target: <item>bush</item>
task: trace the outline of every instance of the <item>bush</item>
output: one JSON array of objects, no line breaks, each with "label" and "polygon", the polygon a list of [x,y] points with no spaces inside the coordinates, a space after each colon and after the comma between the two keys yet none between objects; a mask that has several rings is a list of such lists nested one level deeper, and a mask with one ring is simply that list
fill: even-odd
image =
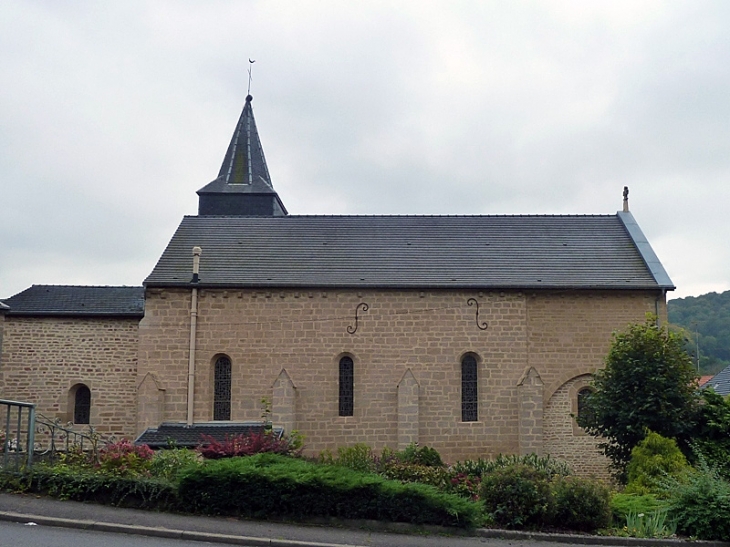
[{"label": "bush", "polygon": [[123,440],[118,442],[107,445],[99,451],[99,467],[102,472],[112,475],[127,476],[134,476],[143,475],[148,473],[149,465],[154,453],[147,445],[142,445],[138,446],[127,440]]},{"label": "bush", "polygon": [[622,493],[615,493],[610,500],[610,505],[612,516],[614,526],[623,526],[629,514],[649,514],[659,509],[666,507],[667,502],[659,500],[654,494],[646,494],[642,495]]},{"label": "bush", "polygon": [[473,501],[478,501],[481,484],[481,477],[477,476],[468,475],[464,473],[456,473],[451,470],[448,474],[448,483],[446,488],[446,492],[450,492]]},{"label": "bush", "polygon": [[340,466],[320,465],[300,459],[294,459],[272,454],[260,454],[249,458],[235,458],[206,462],[200,467],[187,469],[180,477],[179,494],[188,511],[210,514],[256,517],[285,516],[293,517],[328,516],[352,519],[371,519],[468,527],[477,525],[482,517],[478,505],[453,495],[442,493],[430,486],[415,484],[402,484],[368,473],[360,473]]},{"label": "bush", "polygon": [[675,480],[668,486],[667,491],[670,503],[670,516],[676,520],[678,533],[704,540],[713,540],[730,541],[730,484],[720,476],[716,470],[710,468],[701,456],[697,471],[691,474],[685,482]]},{"label": "bush", "polygon": [[339,447],[337,461],[332,463],[360,472],[374,472],[376,467],[376,458],[371,449],[367,444],[359,443],[351,447]]},{"label": "bush", "polygon": [[273,453],[285,455],[298,455],[301,451],[301,443],[299,438],[294,436],[278,438],[269,432],[243,434],[231,437],[227,436],[222,443],[209,435],[202,435],[203,442],[198,449],[199,453],[206,459],[218,459],[253,455],[261,453]]},{"label": "bush", "polygon": [[560,527],[578,531],[591,532],[607,527],[611,522],[610,495],[608,489],[603,485],[595,481],[573,476],[558,478],[552,485],[552,492],[555,505],[554,514],[554,524]]},{"label": "bush", "polygon": [[484,504],[485,508],[496,524],[510,528],[534,528],[551,521],[553,504],[548,474],[523,464],[513,464],[496,470],[482,477],[480,497]]},{"label": "bush", "polygon": [[26,472],[17,482],[22,485],[22,491],[49,495],[57,498],[127,507],[160,510],[178,510],[176,489],[168,482],[148,478],[113,475],[107,475],[85,471],[76,471],[64,468],[60,469],[39,465]]},{"label": "bush", "polygon": [[625,492],[638,494],[659,493],[663,492],[662,485],[669,476],[681,480],[689,473],[690,467],[685,457],[678,447],[675,440],[666,438],[654,432],[648,432],[647,436],[632,450],[631,457],[627,469],[628,482]]},{"label": "bush", "polygon": [[455,463],[451,468],[454,473],[458,474],[462,474],[474,477],[482,477],[487,474],[499,469],[516,465],[523,465],[539,471],[548,476],[567,476],[573,474],[568,464],[564,461],[555,459],[548,455],[541,456],[533,453],[525,455],[505,455],[499,454],[494,460],[487,460],[480,458],[476,460],[469,460]]},{"label": "bush", "polygon": [[701,390],[701,401],[694,426],[690,434],[692,451],[686,454],[694,464],[693,458],[697,453],[701,453],[708,463],[714,468],[726,479],[730,479],[730,400],[718,394],[711,387]]},{"label": "bush", "polygon": [[152,476],[174,482],[179,474],[187,467],[200,464],[198,453],[192,450],[186,449],[167,449],[157,451],[154,455],[149,465],[149,471]]},{"label": "bush", "polygon": [[420,447],[415,443],[410,443],[405,449],[397,453],[396,456],[404,463],[430,467],[444,467],[444,464],[438,451],[432,448],[426,446]]},{"label": "bush", "polygon": [[385,463],[380,470],[379,474],[388,479],[395,480],[406,483],[418,483],[430,485],[444,490],[449,484],[449,474],[444,468],[438,467],[432,467],[424,465],[405,463],[397,461],[395,462]]}]

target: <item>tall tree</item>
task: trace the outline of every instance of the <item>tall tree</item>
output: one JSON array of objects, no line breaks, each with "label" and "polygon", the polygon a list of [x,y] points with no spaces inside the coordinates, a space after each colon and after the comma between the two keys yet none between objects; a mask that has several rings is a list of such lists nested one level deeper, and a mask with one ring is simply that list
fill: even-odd
[{"label": "tall tree", "polygon": [[696,373],[689,357],[683,348],[683,338],[656,325],[656,317],[647,316],[646,323],[630,325],[625,332],[615,333],[612,345],[605,361],[605,368],[596,373],[593,383],[594,391],[586,397],[584,410],[578,416],[578,423],[590,433],[603,438],[599,446],[610,460],[618,478],[625,481],[625,470],[630,458],[631,451],[645,436],[648,429],[665,437],[682,439],[692,427],[698,401]]}]

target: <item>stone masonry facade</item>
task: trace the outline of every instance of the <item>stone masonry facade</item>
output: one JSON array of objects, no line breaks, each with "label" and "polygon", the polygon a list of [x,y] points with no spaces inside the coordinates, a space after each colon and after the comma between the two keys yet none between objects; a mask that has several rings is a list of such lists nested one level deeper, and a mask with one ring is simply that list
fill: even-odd
[{"label": "stone masonry facade", "polygon": [[[261,419],[261,398],[271,399],[273,413],[303,434],[309,453],[361,442],[376,448],[398,447],[412,440],[438,449],[446,461],[508,453],[532,452],[570,455],[581,470],[599,474],[604,463],[581,465],[582,455],[596,461],[595,442],[573,434],[571,383],[601,367],[614,331],[644,320],[645,314],[657,310],[666,318],[664,298],[658,291],[619,291],[513,292],[370,290],[240,290],[200,289],[196,339],[194,422],[212,421],[214,362],[222,354],[232,361],[232,421]],[[191,290],[148,288],[145,315],[139,325],[138,402],[137,432],[163,421],[182,422],[186,420]],[[478,370],[478,420],[461,422],[461,360],[466,354],[476,357]],[[338,362],[345,355],[354,361],[354,416],[338,416]],[[479,303],[479,317],[467,301],[472,297]],[[356,311],[359,303],[368,303],[369,309]]]},{"label": "stone masonry facade", "polygon": [[[131,438],[135,437],[138,333],[138,319],[72,317],[74,318],[0,316],[3,334],[0,356],[0,398],[37,403],[37,412],[52,420],[58,419],[65,423],[73,421],[73,389],[80,384],[87,386],[91,393],[91,409],[90,422],[102,435]],[[75,426],[76,430],[83,431],[85,426]]]}]

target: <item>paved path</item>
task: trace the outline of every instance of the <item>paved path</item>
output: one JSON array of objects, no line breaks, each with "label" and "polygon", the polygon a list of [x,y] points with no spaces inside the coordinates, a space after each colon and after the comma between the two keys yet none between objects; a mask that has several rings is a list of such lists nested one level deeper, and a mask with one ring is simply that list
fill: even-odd
[{"label": "paved path", "polygon": [[[657,546],[677,547],[680,542],[675,540],[634,540],[627,538],[612,538],[578,535],[554,535],[492,530],[477,530],[468,535],[456,535],[460,531],[442,528],[368,522],[347,523],[347,527],[340,525],[300,525],[285,523],[184,515],[118,508],[33,496],[0,493],[0,520],[19,522],[34,522],[40,525],[57,526],[240,545],[283,547],[355,546],[382,547],[478,547],[487,545],[494,547],[554,547],[558,544]],[[729,544],[700,542],[709,547]]]}]

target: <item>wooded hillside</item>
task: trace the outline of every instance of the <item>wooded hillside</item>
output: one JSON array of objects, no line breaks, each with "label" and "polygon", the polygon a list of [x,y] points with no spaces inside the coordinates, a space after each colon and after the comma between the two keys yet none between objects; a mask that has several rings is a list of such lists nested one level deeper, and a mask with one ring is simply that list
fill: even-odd
[{"label": "wooded hillside", "polygon": [[730,365],[730,290],[719,294],[714,292],[699,296],[675,299],[668,302],[669,321],[687,340],[686,350],[693,357],[693,361],[697,364],[697,354],[696,343],[699,339],[700,369],[700,374],[705,375],[713,374]]}]

